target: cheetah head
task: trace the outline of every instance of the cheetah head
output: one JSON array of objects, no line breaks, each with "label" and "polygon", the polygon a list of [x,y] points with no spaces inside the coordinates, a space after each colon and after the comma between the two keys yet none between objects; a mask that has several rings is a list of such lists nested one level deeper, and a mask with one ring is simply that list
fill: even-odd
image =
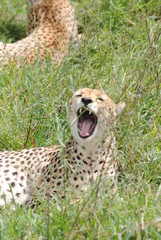
[{"label": "cheetah head", "polygon": [[84,88],[75,92],[72,97],[70,101],[70,105],[68,113],[68,117],[73,137],[74,137],[76,141],[83,142],[87,143],[89,141],[102,138],[107,131],[113,124],[115,118],[121,113],[125,106],[125,103],[119,102],[121,103],[115,104],[103,91],[99,90],[86,88]]}]

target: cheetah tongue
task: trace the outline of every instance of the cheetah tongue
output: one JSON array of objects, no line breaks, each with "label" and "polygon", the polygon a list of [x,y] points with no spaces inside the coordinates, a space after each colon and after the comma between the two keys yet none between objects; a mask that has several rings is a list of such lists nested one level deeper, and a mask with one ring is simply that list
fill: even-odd
[{"label": "cheetah tongue", "polygon": [[91,119],[83,119],[83,120],[80,125],[80,136],[83,137],[88,137],[91,132],[93,128],[94,123],[93,122]]}]

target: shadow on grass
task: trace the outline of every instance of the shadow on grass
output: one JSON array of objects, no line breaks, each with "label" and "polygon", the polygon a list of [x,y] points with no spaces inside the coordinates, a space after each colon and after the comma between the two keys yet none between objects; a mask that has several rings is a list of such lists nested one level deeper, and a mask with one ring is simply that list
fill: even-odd
[{"label": "shadow on grass", "polygon": [[18,24],[12,23],[11,21],[5,22],[7,21],[0,23],[0,36],[1,40],[0,41],[5,41],[5,42],[9,40],[9,42],[15,42],[25,37],[26,35],[26,26],[22,23],[21,22]]}]

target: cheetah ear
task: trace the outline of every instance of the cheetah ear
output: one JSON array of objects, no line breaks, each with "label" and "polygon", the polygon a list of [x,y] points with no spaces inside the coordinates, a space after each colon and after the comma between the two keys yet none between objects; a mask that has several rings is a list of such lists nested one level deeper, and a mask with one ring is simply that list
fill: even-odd
[{"label": "cheetah ear", "polygon": [[126,106],[127,105],[123,102],[119,102],[121,103],[116,104],[116,116],[120,115]]}]

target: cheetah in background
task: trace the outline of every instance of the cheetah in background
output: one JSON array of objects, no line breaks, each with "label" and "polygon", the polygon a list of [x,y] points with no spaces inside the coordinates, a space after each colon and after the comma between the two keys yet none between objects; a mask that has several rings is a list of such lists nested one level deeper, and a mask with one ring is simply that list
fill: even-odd
[{"label": "cheetah in background", "polygon": [[7,64],[11,62],[17,61],[21,63],[27,62],[30,64],[32,64],[38,59],[45,61],[47,57],[50,57],[52,62],[62,62],[64,58],[68,53],[69,45],[71,39],[76,40],[77,38],[77,24],[75,18],[74,10],[68,0],[32,0],[31,3],[29,15],[28,20],[28,24],[27,37],[14,43],[8,44],[10,43],[5,44],[0,41],[0,63]]},{"label": "cheetah in background", "polygon": [[75,92],[70,101],[68,111],[69,124],[72,132],[72,137],[63,150],[60,146],[55,146],[45,147],[26,149],[18,151],[8,151],[0,152],[0,206],[3,207],[7,204],[15,203],[21,205],[27,204],[33,200],[36,193],[40,191],[47,196],[53,197],[57,194],[63,196],[66,186],[82,190],[88,186],[92,180],[92,182],[98,180],[99,176],[102,175],[108,178],[115,179],[117,168],[117,163],[115,160],[116,149],[115,148],[115,138],[112,131],[115,118],[121,113],[125,106],[125,103],[116,104],[104,93],[100,90],[84,88]]}]

